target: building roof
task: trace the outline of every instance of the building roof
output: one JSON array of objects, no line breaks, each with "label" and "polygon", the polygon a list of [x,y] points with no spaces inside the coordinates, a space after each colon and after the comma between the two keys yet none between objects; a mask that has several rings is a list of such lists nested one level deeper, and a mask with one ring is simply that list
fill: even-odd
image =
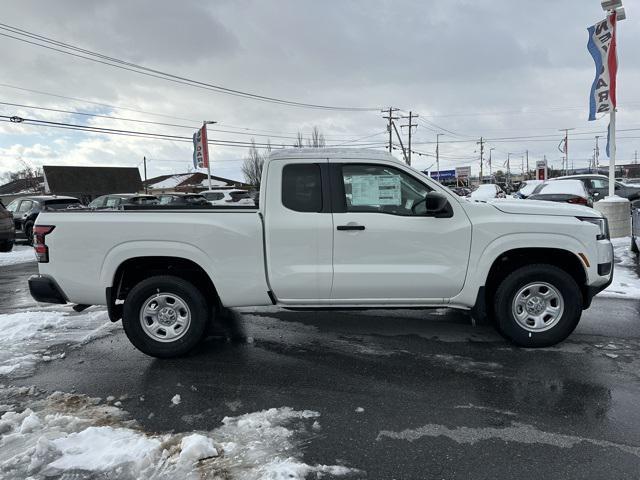
[{"label": "building roof", "polygon": [[25,178],[12,181],[0,186],[0,195],[8,195],[21,193],[30,194],[37,193],[43,191],[43,176],[38,176],[40,177]]},{"label": "building roof", "polygon": [[93,193],[130,192],[136,192],[142,189],[142,184],[138,168],[134,167],[100,167],[78,166],[44,166],[43,169],[47,191],[54,194],[63,193]]}]

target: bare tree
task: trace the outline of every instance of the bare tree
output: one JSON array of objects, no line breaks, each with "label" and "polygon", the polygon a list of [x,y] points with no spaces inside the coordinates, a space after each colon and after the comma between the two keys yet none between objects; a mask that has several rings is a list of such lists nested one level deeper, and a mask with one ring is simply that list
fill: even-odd
[{"label": "bare tree", "polygon": [[17,170],[7,172],[0,176],[0,179],[7,183],[10,182],[23,179],[28,180],[28,185],[36,191],[39,187],[39,183],[36,178],[43,176],[42,168],[32,167],[25,161],[22,159],[18,159],[22,167]]},{"label": "bare tree", "polygon": [[294,145],[294,147],[299,148],[303,148],[304,146],[303,136],[301,132],[299,131],[298,130],[296,142]]},{"label": "bare tree", "polygon": [[259,191],[264,162],[271,150],[270,140],[266,148],[266,153],[262,153],[257,149],[254,138],[251,141],[252,144],[249,150],[248,155],[243,161],[242,170],[246,183],[256,187]]},{"label": "bare tree", "polygon": [[326,145],[325,139],[319,128],[315,125],[312,130],[311,137],[307,142],[308,147],[315,148],[324,148]]}]

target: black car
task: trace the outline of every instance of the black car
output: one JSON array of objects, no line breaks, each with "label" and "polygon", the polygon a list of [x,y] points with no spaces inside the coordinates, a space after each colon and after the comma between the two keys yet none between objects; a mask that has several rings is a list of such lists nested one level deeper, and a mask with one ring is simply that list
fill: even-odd
[{"label": "black car", "polygon": [[121,207],[132,205],[138,206],[155,205],[159,203],[157,196],[142,194],[110,194],[101,196],[89,203],[88,207],[94,209],[117,209]]},{"label": "black car", "polygon": [[160,205],[193,206],[210,206],[210,204],[204,196],[200,194],[188,193],[170,193],[158,195],[159,203]]},{"label": "black car", "polygon": [[29,243],[33,243],[33,226],[39,213],[44,210],[60,210],[80,208],[84,207],[79,199],[73,197],[59,196],[51,195],[53,196],[38,196],[22,197],[14,200],[5,208],[14,215],[13,216],[17,237],[20,236],[27,239]]},{"label": "black car", "polygon": [[[594,199],[596,201],[604,199],[609,193],[609,179],[606,175],[590,174],[586,174],[582,175],[575,175],[556,178],[557,180],[564,179],[574,179],[582,181],[587,190]],[[631,202],[633,202],[640,199],[640,185],[637,186],[624,184],[616,180],[614,194],[620,197],[626,198]]]},{"label": "black car", "polygon": [[15,242],[15,228],[12,215],[5,207],[0,200],[0,252],[7,252],[11,251]]}]

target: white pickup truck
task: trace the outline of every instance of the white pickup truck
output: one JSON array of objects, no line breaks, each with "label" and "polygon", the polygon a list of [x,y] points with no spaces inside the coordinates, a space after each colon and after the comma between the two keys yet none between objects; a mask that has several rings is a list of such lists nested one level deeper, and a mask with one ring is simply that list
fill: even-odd
[{"label": "white pickup truck", "polygon": [[204,337],[209,323],[226,307],[274,305],[294,309],[310,309],[451,307],[471,311],[472,318],[492,320],[501,333],[516,344],[528,347],[550,346],[565,339],[576,327],[583,309],[588,308],[594,295],[609,285],[613,274],[613,253],[606,220],[594,209],[551,202],[503,199],[488,203],[466,200],[384,152],[358,149],[292,149],[273,154],[264,165],[258,207],[191,207],[153,206],[127,207],[122,211],[41,212],[34,229],[40,274],[28,280],[32,295],[37,301],[85,305],[106,305],[112,322],[121,319],[128,338],[140,350],[157,358],[184,355]]}]

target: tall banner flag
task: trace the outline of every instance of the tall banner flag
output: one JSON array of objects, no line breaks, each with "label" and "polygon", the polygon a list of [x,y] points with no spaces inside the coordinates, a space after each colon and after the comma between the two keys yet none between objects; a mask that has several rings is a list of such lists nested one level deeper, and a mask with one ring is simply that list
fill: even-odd
[{"label": "tall banner flag", "polygon": [[589,37],[588,44],[588,49],[595,63],[596,75],[591,89],[589,121],[597,120],[595,115],[609,113],[616,108],[616,85],[617,63],[616,40],[616,13],[614,12],[604,20],[588,28]]},{"label": "tall banner flag", "polygon": [[207,132],[206,125],[202,125],[204,126],[196,132],[193,136],[193,143],[194,147],[193,158],[193,162],[194,168],[208,168],[209,166],[208,144],[207,137]]}]

